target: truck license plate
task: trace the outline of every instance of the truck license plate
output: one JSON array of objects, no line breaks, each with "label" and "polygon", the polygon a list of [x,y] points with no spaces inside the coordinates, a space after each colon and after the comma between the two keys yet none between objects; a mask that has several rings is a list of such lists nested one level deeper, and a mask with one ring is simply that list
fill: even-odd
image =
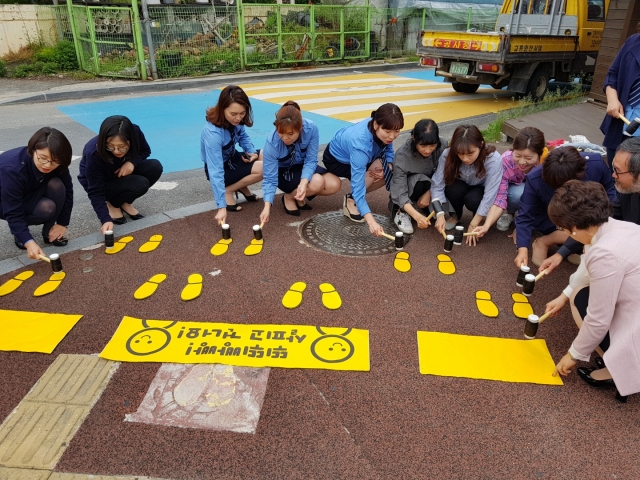
[{"label": "truck license plate", "polygon": [[468,63],[456,62],[452,62],[450,68],[449,73],[453,74],[464,75],[468,75],[469,65]]}]

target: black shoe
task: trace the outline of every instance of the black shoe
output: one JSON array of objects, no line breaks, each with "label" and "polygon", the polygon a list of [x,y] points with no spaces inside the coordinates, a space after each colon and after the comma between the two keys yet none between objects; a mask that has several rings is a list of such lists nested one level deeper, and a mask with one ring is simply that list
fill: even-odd
[{"label": "black shoe", "polygon": [[300,205],[296,199],[296,204],[299,210],[306,210],[304,211],[312,210],[312,207],[305,202],[303,205]]},{"label": "black shoe", "polygon": [[227,205],[226,207],[227,211],[234,212],[238,212],[242,210],[242,206],[235,204],[231,205]]},{"label": "black shoe", "polygon": [[362,215],[358,214],[352,214],[347,207],[349,198],[353,198],[351,194],[346,194],[343,201],[343,213],[346,217],[355,222],[360,223],[364,223],[365,221],[364,217]]},{"label": "black shoe", "polygon": [[285,211],[288,215],[296,216],[300,216],[300,211],[299,209],[291,210],[287,209],[284,199],[284,195],[283,194],[282,199],[283,207]]},{"label": "black shoe", "polygon": [[317,195],[310,195],[312,196],[308,196],[306,197],[307,201],[311,201],[315,198],[316,198]]},{"label": "black shoe", "polygon": [[14,240],[16,247],[22,250],[26,250],[26,246],[22,243],[17,240]]},{"label": "black shoe", "polygon": [[577,369],[577,372],[582,379],[591,386],[597,388],[615,388],[615,384],[613,379],[601,380],[597,380],[591,377],[591,373],[598,369],[581,367]]},{"label": "black shoe", "polygon": [[604,361],[602,357],[596,355],[594,359],[594,362],[597,368],[600,369],[605,368],[606,366]]},{"label": "black shoe", "polygon": [[[140,213],[133,215],[123,210],[123,211],[130,219],[135,221],[141,219],[146,217],[144,215]],[[124,215],[123,216],[124,218]]]},{"label": "black shoe", "polygon": [[236,198],[240,198],[238,196],[238,194],[242,194],[246,201],[249,202],[257,202],[257,197],[255,194],[247,195],[241,190],[239,190],[235,192]]},{"label": "black shoe", "polygon": [[616,389],[616,393],[615,400],[619,402],[620,403],[627,403],[627,396],[622,396]]},{"label": "black shoe", "polygon": [[51,241],[48,240],[48,236],[45,237],[43,234],[43,237],[44,243],[48,245],[52,245],[58,247],[66,246],[68,243],[68,239],[65,237],[61,237],[55,240]]},{"label": "black shoe", "polygon": [[123,216],[121,217],[115,218],[111,218],[111,222],[115,225],[122,225],[126,223],[127,223],[127,221],[123,214]]}]

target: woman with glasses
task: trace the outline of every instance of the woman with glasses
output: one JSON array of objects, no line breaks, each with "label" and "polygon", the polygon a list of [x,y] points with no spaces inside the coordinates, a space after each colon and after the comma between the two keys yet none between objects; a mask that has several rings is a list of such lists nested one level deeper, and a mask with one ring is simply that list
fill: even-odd
[{"label": "woman with glasses", "polygon": [[[216,205],[218,209],[215,218],[219,224],[226,223],[227,211],[237,212],[243,209],[238,205],[233,197],[241,193],[247,201],[256,202],[257,198],[247,187],[262,180],[263,167],[255,148],[244,127],[253,126],[252,109],[249,99],[244,91],[238,86],[230,85],[221,90],[217,105],[206,110],[206,124],[201,134],[201,158],[205,166],[205,173],[211,184]],[[244,152],[237,151],[236,144],[240,145]]]},{"label": "woman with glasses", "polygon": [[42,225],[42,235],[44,243],[56,246],[65,246],[68,241],[64,236],[69,224],[73,203],[73,187],[68,167],[71,163],[72,149],[68,139],[58,130],[44,126],[31,137],[26,147],[20,147],[7,151],[0,155],[0,218],[7,221],[17,247],[27,251],[29,258],[36,259],[45,254],[31,235],[28,225]]},{"label": "woman with glasses", "polygon": [[161,163],[157,160],[149,158],[151,150],[140,128],[124,116],[112,116],[105,119],[100,128],[98,136],[90,140],[85,146],[80,164],[78,179],[86,191],[93,207],[102,225],[101,229],[102,233],[113,229],[113,224],[120,225],[126,223],[125,213],[134,221],[145,217],[132,204],[137,199],[143,196],[159,179],[163,171]]},{"label": "woman with glasses", "polygon": [[296,102],[288,101],[276,112],[275,129],[268,138],[264,148],[260,154],[263,160],[264,176],[263,188],[265,205],[259,219],[263,223],[269,221],[270,211],[277,187],[285,192],[282,198],[285,213],[295,216],[300,216],[300,210],[312,210],[305,200],[320,195],[330,195],[337,192],[341,186],[341,180],[318,165],[319,130],[315,123],[302,117],[300,108]]}]

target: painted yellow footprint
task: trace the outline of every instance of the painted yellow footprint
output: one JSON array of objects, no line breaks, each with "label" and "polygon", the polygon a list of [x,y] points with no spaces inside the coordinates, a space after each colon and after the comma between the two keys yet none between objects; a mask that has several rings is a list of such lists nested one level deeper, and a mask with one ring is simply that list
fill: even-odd
[{"label": "painted yellow footprint", "polygon": [[66,276],[66,272],[57,272],[59,273],[54,273],[50,276],[49,280],[41,285],[34,291],[33,295],[36,297],[43,296],[53,292],[58,288],[62,281]]},{"label": "painted yellow footprint", "polygon": [[229,239],[221,239],[211,248],[210,253],[215,256],[219,256],[222,255],[228,251],[229,245],[233,240],[231,238]]},{"label": "painted yellow footprint", "polygon": [[409,252],[397,252],[394,261],[394,267],[399,271],[404,273],[410,271],[411,267],[411,264],[409,260]]},{"label": "painted yellow footprint", "polygon": [[162,235],[152,235],[149,240],[139,247],[139,252],[144,253],[150,252],[154,250],[159,246],[161,241],[162,241],[163,237]]},{"label": "painted yellow footprint", "polygon": [[480,290],[476,292],[476,304],[479,311],[484,315],[488,317],[496,317],[500,314],[498,308],[495,304],[491,299],[491,295],[489,292]]},{"label": "painted yellow footprint", "polygon": [[125,248],[127,244],[133,240],[133,236],[126,236],[119,239],[119,240],[115,242],[113,247],[105,249],[105,253],[110,254],[115,254],[121,251]]},{"label": "painted yellow footprint", "polygon": [[134,293],[134,298],[138,300],[146,299],[155,293],[159,284],[166,280],[167,276],[166,274],[157,274],[152,276],[149,280],[140,286]]},{"label": "painted yellow footprint", "polygon": [[526,319],[528,318],[528,316],[534,313],[533,309],[529,302],[527,297],[520,293],[513,293],[512,298],[514,302],[512,309],[514,314],[517,318]]},{"label": "painted yellow footprint", "polygon": [[334,286],[328,283],[323,283],[319,285],[319,288],[322,293],[322,302],[325,307],[331,310],[339,309],[342,304],[342,301],[340,296],[336,290],[335,290]]},{"label": "painted yellow footprint", "polygon": [[13,278],[9,280],[0,286],[0,296],[3,296],[13,292],[22,285],[24,281],[28,280],[30,278],[34,275],[34,271],[25,271],[18,274]]},{"label": "painted yellow footprint", "polygon": [[250,256],[255,255],[260,253],[263,247],[264,239],[260,240],[252,239],[250,245],[245,248],[244,253],[245,255]]},{"label": "painted yellow footprint", "polygon": [[181,293],[181,299],[184,301],[189,301],[194,299],[200,296],[203,287],[202,283],[203,279],[202,275],[196,273],[189,275],[188,280],[188,284],[184,288]]},{"label": "painted yellow footprint", "polygon": [[449,256],[444,254],[438,254],[437,258],[439,262],[438,264],[438,268],[441,273],[445,275],[451,275],[455,273],[456,269],[455,265]]},{"label": "painted yellow footprint", "polygon": [[285,294],[282,299],[282,303],[284,307],[291,309],[297,308],[301,304],[303,297],[302,293],[306,288],[306,283],[302,282],[295,282],[289,289]]}]

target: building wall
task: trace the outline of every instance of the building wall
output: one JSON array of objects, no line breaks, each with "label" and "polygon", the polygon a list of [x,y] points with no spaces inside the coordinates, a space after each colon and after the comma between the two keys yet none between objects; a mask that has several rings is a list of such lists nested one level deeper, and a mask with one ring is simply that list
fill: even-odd
[{"label": "building wall", "polygon": [[617,53],[628,37],[636,32],[636,26],[640,18],[640,0],[611,0],[604,29],[601,47],[598,54],[593,83],[591,88],[590,97],[597,101],[606,103],[606,97],[603,91],[603,85],[607,72]]},{"label": "building wall", "polygon": [[11,52],[16,52],[22,47],[30,44],[41,43],[52,44],[56,42],[57,32],[54,19],[39,22],[36,13],[36,5],[0,5],[0,58]]}]

